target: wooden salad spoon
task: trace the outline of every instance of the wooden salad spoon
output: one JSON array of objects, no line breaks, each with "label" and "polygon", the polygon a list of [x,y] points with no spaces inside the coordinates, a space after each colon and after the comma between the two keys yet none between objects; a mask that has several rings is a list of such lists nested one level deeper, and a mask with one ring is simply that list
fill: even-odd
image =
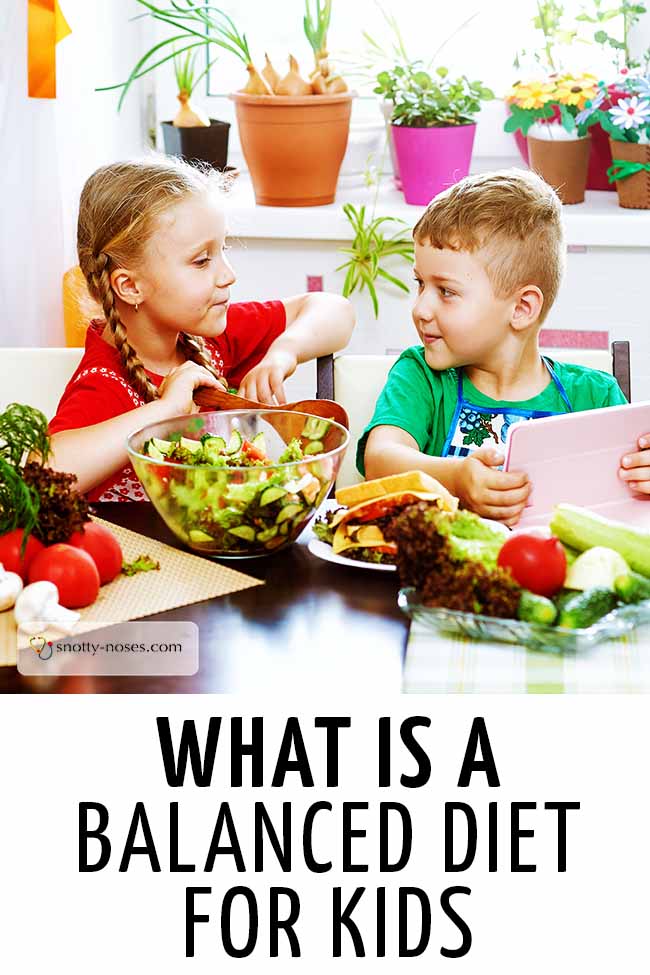
[{"label": "wooden salad spoon", "polygon": [[349,420],[345,409],[339,404],[333,401],[325,399],[309,399],[281,405],[264,404],[229,393],[224,390],[208,387],[199,387],[194,394],[194,401],[203,408],[208,408],[214,410],[280,410],[305,413],[333,420],[349,430]]}]

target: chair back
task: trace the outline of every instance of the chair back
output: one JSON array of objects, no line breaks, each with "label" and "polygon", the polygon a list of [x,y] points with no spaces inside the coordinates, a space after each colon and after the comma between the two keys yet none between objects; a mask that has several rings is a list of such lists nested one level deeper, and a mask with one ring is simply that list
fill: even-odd
[{"label": "chair back", "polygon": [[8,404],[15,402],[28,404],[41,410],[49,420],[55,415],[57,407],[63,392],[79,363],[84,352],[84,348],[0,348],[0,370],[2,374],[0,385],[0,411],[4,410]]}]

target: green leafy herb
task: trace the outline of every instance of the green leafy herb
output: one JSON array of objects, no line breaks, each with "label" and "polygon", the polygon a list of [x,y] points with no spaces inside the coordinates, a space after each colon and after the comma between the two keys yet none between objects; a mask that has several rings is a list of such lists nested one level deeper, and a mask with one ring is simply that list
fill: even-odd
[{"label": "green leafy herb", "polygon": [[160,569],[160,563],[151,558],[149,555],[141,554],[133,561],[129,563],[124,562],[122,566],[121,573],[129,577],[141,572],[145,572]]}]

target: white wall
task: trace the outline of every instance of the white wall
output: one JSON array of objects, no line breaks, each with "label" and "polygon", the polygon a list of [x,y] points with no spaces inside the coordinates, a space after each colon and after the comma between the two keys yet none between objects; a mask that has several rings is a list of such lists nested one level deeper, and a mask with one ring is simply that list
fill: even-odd
[{"label": "white wall", "polygon": [[96,93],[94,88],[124,80],[142,52],[139,24],[127,23],[134,11],[132,0],[61,0],[61,7],[72,33],[57,45],[57,100],[27,98],[27,4],[22,0],[0,0],[0,177],[2,189],[2,208],[0,224],[0,345],[63,345],[61,282],[64,271],[76,262],[76,218],[79,193],[86,178],[98,165],[141,152],[144,146],[143,90],[131,92],[120,116],[116,115],[116,93]]}]

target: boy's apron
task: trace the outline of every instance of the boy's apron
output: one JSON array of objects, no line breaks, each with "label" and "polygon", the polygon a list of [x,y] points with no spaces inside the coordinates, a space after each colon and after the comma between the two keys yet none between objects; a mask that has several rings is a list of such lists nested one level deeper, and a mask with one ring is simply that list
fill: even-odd
[{"label": "boy's apron", "polygon": [[[513,422],[557,415],[555,411],[539,411],[513,408],[499,409],[474,405],[464,398],[462,381],[463,370],[458,368],[458,387],[456,408],[442,452],[442,456],[467,456],[482,446],[490,444],[496,448],[505,443],[508,430]],[[549,360],[543,357],[543,361],[566,407],[566,412],[573,412],[568,396]]]}]

